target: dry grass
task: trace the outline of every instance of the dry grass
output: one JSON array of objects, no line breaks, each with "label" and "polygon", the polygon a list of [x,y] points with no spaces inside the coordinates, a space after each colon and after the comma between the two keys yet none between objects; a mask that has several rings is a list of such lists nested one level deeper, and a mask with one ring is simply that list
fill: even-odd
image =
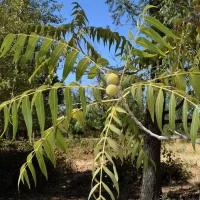
[{"label": "dry grass", "polygon": [[189,172],[191,173],[191,177],[188,179],[187,183],[184,183],[184,184],[171,187],[164,187],[163,190],[164,193],[172,192],[182,193],[186,193],[192,190],[197,191],[199,191],[200,181],[200,146],[198,143],[196,146],[196,150],[193,149],[192,144],[185,141],[178,141],[174,142],[169,142],[165,144],[166,148],[174,153],[176,159],[180,159],[183,161],[184,165]]}]

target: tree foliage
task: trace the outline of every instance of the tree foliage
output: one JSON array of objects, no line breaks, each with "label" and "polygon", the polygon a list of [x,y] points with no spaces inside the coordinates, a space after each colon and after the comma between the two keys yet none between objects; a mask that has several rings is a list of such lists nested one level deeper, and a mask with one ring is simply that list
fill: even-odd
[{"label": "tree foliage", "polygon": [[[22,62],[35,62],[35,67],[29,81],[34,80],[35,76],[44,70],[48,71],[49,79],[52,78],[60,60],[62,61],[63,82],[72,71],[76,74],[76,81],[69,84],[61,83],[43,85],[37,88],[26,91],[22,94],[0,104],[0,109],[4,114],[4,128],[3,135],[11,122],[13,128],[13,140],[16,136],[18,113],[22,111],[30,142],[33,142],[33,150],[28,156],[26,161],[21,167],[18,185],[22,182],[30,187],[29,170],[36,184],[36,177],[32,160],[35,156],[44,177],[48,177],[44,158],[48,158],[55,166],[55,156],[54,151],[57,147],[65,152],[66,146],[64,136],[67,132],[71,119],[77,120],[83,127],[85,123],[85,117],[89,108],[94,106],[110,106],[107,110],[105,124],[95,149],[94,165],[92,183],[92,188],[88,198],[101,199],[114,199],[119,194],[118,175],[114,161],[117,156],[122,160],[128,156],[136,160],[137,169],[143,164],[145,170],[150,161],[142,148],[143,142],[142,134],[148,134],[160,140],[172,139],[178,135],[190,137],[194,148],[199,128],[199,86],[197,85],[200,74],[199,68],[195,66],[188,66],[186,71],[184,64],[176,66],[176,62],[172,62],[171,56],[179,57],[179,50],[176,45],[180,40],[180,36],[175,34],[158,20],[143,12],[139,19],[138,26],[138,33],[135,37],[129,32],[129,41],[115,33],[110,34],[110,30],[98,29],[86,33],[94,39],[106,41],[108,45],[114,45],[118,49],[125,64],[122,71],[118,72],[120,79],[118,94],[111,97],[104,95],[102,99],[101,93],[105,93],[105,87],[78,84],[84,75],[92,73],[94,78],[100,74],[105,75],[108,71],[107,67],[108,63],[98,53],[85,55],[77,42],[77,33],[84,41],[85,35],[81,34],[80,30],[90,30],[85,25],[87,19],[79,5],[74,3],[74,21],[65,28],[72,30],[71,39],[67,41],[58,36],[61,29],[53,27],[49,31],[43,28],[27,34],[15,34],[11,33],[6,36],[0,48],[0,57],[11,54],[13,61],[16,65]],[[158,125],[162,135],[157,135],[143,125],[143,114],[148,108],[153,122]],[[32,128],[32,113],[35,108],[41,132],[41,139],[33,141]],[[52,127],[45,129],[44,93],[48,93],[48,103],[52,120]],[[58,89],[62,89],[64,93],[65,110],[65,115],[59,114],[57,93]],[[73,100],[72,93],[75,89],[79,93],[80,101],[79,107]],[[73,29],[74,22],[78,24],[77,30]],[[87,99],[88,94],[93,97],[91,101]],[[156,76],[151,78],[152,70]],[[107,34],[100,34],[102,30]],[[110,178],[107,183],[105,177]],[[135,49],[135,44],[140,47]],[[152,7],[148,5],[147,10]],[[165,62],[160,64],[160,60]],[[119,37],[123,40],[118,41]]]}]

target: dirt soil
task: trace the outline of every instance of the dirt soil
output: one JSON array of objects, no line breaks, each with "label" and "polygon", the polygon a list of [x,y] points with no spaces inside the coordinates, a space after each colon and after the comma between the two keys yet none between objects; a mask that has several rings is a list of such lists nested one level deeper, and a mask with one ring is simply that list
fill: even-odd
[{"label": "dirt soil", "polygon": [[[47,182],[39,172],[37,175],[37,181],[38,179],[37,187],[30,190],[25,187],[21,187],[19,192],[17,189],[18,168],[25,159],[27,152],[10,150],[5,155],[5,151],[0,151],[0,200],[86,200],[90,190],[93,155],[91,149],[91,145],[80,144],[75,148],[69,150],[68,154],[58,154],[58,162],[55,170],[50,164],[48,168],[49,175],[49,179]],[[193,151],[191,144],[181,143],[177,143],[167,144],[167,148],[173,150],[177,159],[182,159],[184,162],[186,167],[191,173],[190,178],[185,182],[178,185],[171,184],[162,188],[163,196],[163,200],[199,200],[200,180],[200,161],[199,156],[200,150],[200,146],[197,147],[196,152]],[[123,178],[129,173],[128,170],[122,175],[121,191],[125,194],[120,197],[121,200],[135,200],[139,199],[140,187],[140,179],[137,180],[131,175],[127,183],[126,179],[126,187],[123,187]]]}]

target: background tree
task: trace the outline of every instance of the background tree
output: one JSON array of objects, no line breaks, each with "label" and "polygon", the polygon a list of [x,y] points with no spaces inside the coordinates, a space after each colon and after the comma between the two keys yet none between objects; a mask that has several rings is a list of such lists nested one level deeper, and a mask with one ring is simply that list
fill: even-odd
[{"label": "background tree", "polygon": [[[59,11],[62,5],[53,0],[31,1],[21,0],[23,1],[13,0],[4,0],[0,2],[0,15],[2,16],[0,20],[0,42],[9,32],[18,33],[26,32],[28,25],[36,25],[45,24],[43,25],[52,24],[57,24],[61,22],[62,18],[57,14]],[[45,74],[39,76],[36,80],[29,85],[28,80],[34,68],[34,64],[30,62],[28,66],[17,66],[11,62],[9,54],[8,56],[1,60],[0,67],[0,102],[2,102],[9,98],[22,92],[28,89],[35,87],[39,85],[45,81]]]}]

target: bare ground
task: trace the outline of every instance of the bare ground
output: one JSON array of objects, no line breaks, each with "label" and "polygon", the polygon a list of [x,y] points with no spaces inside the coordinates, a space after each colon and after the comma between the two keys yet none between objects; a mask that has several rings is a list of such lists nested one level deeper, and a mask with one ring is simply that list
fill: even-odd
[{"label": "bare ground", "polygon": [[[19,193],[16,188],[17,182],[16,176],[17,178],[18,171],[17,167],[21,165],[26,155],[22,152],[18,153],[10,151],[8,155],[6,155],[7,159],[5,158],[5,154],[3,154],[3,158],[0,154],[0,162],[4,162],[3,169],[1,166],[0,177],[0,200],[86,200],[90,190],[92,162],[93,156],[90,145],[81,144],[72,149],[66,154],[59,154],[58,164],[55,170],[49,165],[49,179],[47,182],[40,173],[38,176],[38,185],[30,191],[25,187],[22,187]],[[190,178],[185,182],[177,185],[172,182],[171,184],[162,188],[163,195],[163,199],[168,200],[199,200],[200,180],[200,158],[199,160],[200,146],[197,146],[195,153],[193,150],[191,144],[178,142],[176,143],[171,143],[166,145],[168,150],[169,149],[173,150],[177,159],[182,159],[186,167],[191,173]],[[121,196],[121,200],[137,200],[139,197],[140,185],[140,181],[135,181],[134,177],[129,177],[131,178],[124,188],[122,183],[121,188],[124,193],[126,193],[126,199]],[[18,160],[23,160],[17,165],[11,161],[16,159],[18,157],[22,157]],[[10,169],[11,170],[6,170],[5,166]],[[6,164],[10,162],[10,166]],[[3,183],[2,180],[7,182]],[[124,174],[125,177],[128,174]]]}]

